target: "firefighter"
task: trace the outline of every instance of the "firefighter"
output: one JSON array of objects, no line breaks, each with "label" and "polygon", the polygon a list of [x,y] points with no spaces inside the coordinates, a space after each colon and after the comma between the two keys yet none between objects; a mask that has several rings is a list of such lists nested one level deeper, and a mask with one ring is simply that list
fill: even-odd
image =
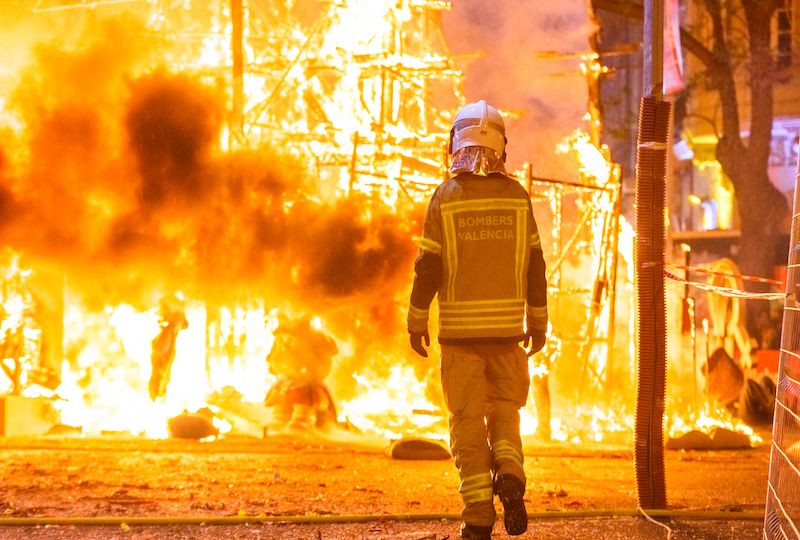
[{"label": "firefighter", "polygon": [[505,174],[505,126],[497,110],[482,100],[465,106],[456,116],[450,135],[451,178],[438,186],[428,205],[408,313],[408,328],[411,346],[418,354],[427,357],[429,305],[438,293],[442,384],[450,421],[450,444],[461,480],[459,490],[463,500],[461,539],[489,539],[495,518],[493,495],[497,494],[504,508],[504,523],[507,533],[518,536],[527,530],[527,515],[523,500],[525,488],[519,410],[526,403],[529,385],[527,356],[541,350],[546,340],[547,318],[545,264],[529,195],[519,183]]}]

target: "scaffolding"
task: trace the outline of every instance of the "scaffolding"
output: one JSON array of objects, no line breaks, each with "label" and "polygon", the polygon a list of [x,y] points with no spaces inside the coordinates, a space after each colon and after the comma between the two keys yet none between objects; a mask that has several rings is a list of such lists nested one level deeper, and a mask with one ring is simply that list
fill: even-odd
[{"label": "scaffolding", "polygon": [[788,262],[778,379],[772,437],[764,530],[764,539],[800,538],[800,454],[800,161],[795,191],[794,213]]},{"label": "scaffolding", "polygon": [[190,0],[179,2],[167,0],[37,0],[32,10],[37,13],[78,9],[133,10],[147,21],[148,29],[168,42],[167,62],[175,71],[196,73],[212,84],[224,87],[229,103],[227,150],[279,149],[303,164],[317,181],[322,198],[363,192],[393,204],[401,197],[420,202],[446,176],[445,161],[450,122],[457,108],[465,103],[461,72],[455,65],[441,31],[441,13],[452,8],[449,0],[336,0],[314,3],[286,0],[253,3],[246,0]]},{"label": "scaffolding", "polygon": [[[398,193],[417,201],[439,183],[446,173],[443,164],[453,110],[464,103],[460,71],[454,66],[441,32],[440,12],[451,7],[448,1],[365,2],[331,2],[319,17],[301,22],[279,7],[251,9],[247,18],[244,49],[252,51],[252,61],[244,61],[243,84],[261,88],[260,97],[245,94],[237,143],[249,146],[276,145],[308,160],[312,174],[346,194],[380,191],[386,200],[395,200]],[[438,109],[434,104],[443,93],[451,97]],[[279,44],[267,36],[280,36]]]}]

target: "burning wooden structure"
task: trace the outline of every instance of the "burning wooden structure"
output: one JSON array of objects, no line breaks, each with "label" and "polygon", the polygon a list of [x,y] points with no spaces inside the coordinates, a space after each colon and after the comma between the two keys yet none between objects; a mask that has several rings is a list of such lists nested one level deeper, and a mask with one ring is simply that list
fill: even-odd
[{"label": "burning wooden structure", "polygon": [[[36,59],[15,103],[0,104],[17,116],[19,130],[2,138],[10,166],[0,169],[10,188],[0,194],[0,204],[19,210],[8,229],[2,293],[5,389],[15,395],[45,395],[65,423],[92,433],[107,431],[167,436],[167,418],[209,407],[217,411],[215,430],[261,435],[259,424],[268,422],[261,404],[279,377],[267,361],[283,318],[305,318],[337,344],[329,372],[316,378],[335,398],[325,412],[355,429],[395,438],[405,433],[442,436],[446,431],[434,365],[411,360],[402,318],[421,219],[420,205],[446,173],[446,146],[451,115],[464,100],[461,76],[439,30],[440,17],[451,2],[431,0],[329,2],[321,12],[315,2],[188,2],[179,9],[170,3],[150,0],[91,4],[117,15],[131,8],[145,22],[94,21],[85,45],[76,49],[44,49]],[[633,385],[631,271],[633,232],[622,215],[619,173],[597,141],[578,133],[566,138],[563,150],[575,170],[572,181],[536,178],[530,166],[513,173],[530,191],[548,257],[554,325],[548,348],[532,364],[535,402],[523,411],[524,431],[561,441],[629,440],[633,421],[628,396]],[[34,9],[51,17],[81,12],[89,4],[70,0],[40,0]]]}]

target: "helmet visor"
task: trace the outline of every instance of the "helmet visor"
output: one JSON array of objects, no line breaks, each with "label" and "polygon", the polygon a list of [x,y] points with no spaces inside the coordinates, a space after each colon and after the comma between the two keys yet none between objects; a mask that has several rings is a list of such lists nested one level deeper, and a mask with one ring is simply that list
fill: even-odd
[{"label": "helmet visor", "polygon": [[481,176],[488,176],[489,174],[496,173],[506,174],[505,166],[502,157],[495,150],[482,146],[470,146],[456,151],[453,155],[453,160],[450,169],[451,174],[470,173]]}]

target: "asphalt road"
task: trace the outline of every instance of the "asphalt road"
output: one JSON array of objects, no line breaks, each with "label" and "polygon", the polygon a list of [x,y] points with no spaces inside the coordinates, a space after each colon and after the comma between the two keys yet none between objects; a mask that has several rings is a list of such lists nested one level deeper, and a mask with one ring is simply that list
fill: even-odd
[{"label": "asphalt road", "polygon": [[[378,520],[364,523],[241,524],[233,525],[188,524],[81,526],[69,525],[15,526],[0,524],[0,539],[196,539],[376,539],[439,540],[458,537],[458,521],[451,519],[394,521],[391,516],[400,514],[453,516],[461,509],[453,461],[401,461],[388,458],[380,444],[349,440],[332,441],[305,437],[274,436],[264,440],[232,439],[204,443],[176,440],[159,441],[111,436],[93,439],[61,437],[0,439],[0,473],[5,481],[0,494],[0,512],[7,518],[33,518],[102,517],[209,518],[231,516],[317,516],[368,515]],[[731,519],[662,521],[672,529],[672,539],[761,539],[761,521],[736,518],[763,511],[769,455],[767,447],[744,451],[668,452],[666,462],[668,498],[671,509],[730,512]],[[526,444],[527,506],[530,512],[629,512],[636,509],[634,470],[629,448],[584,447]],[[667,530],[638,516],[534,519],[523,538],[650,539],[667,538]],[[495,527],[495,538],[507,538],[500,522]]]}]

